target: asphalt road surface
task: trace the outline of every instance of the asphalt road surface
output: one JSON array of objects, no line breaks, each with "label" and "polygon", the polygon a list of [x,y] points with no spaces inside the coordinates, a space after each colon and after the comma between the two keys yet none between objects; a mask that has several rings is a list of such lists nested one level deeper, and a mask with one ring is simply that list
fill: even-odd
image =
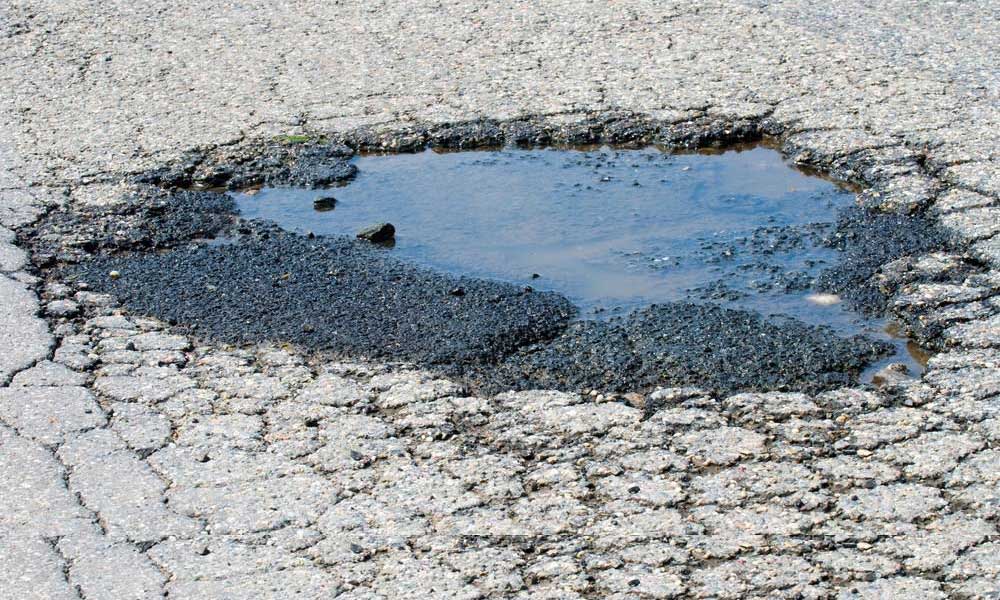
[{"label": "asphalt road surface", "polygon": [[[0,598],[766,598],[1000,598],[1000,126],[1000,3],[979,2],[654,2],[552,1],[516,4],[458,1],[371,2],[100,2],[23,0],[0,8],[0,544]],[[878,388],[713,396],[697,386],[638,394],[530,391],[475,398],[458,384],[397,363],[337,359],[280,343],[230,347],[175,333],[166,323],[121,309],[115,298],[60,281],[33,261],[26,246],[47,211],[118,205],[135,195],[133,175],[176,162],[195,147],[214,156],[234,155],[276,136],[334,136],[363,127],[375,146],[411,130],[479,119],[535,118],[565,128],[607,111],[632,113],[683,131],[688,123],[757,124],[775,135],[789,157],[864,183],[860,201],[881,210],[925,214],[954,236],[950,250],[900,258],[878,270],[897,320],[936,351],[923,377],[887,373]]]}]

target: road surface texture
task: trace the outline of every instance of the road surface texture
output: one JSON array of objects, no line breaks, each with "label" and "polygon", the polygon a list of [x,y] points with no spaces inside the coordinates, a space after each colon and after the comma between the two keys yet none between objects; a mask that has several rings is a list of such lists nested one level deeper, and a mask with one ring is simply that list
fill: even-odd
[{"label": "road surface texture", "polygon": [[[580,1],[493,3],[465,0],[195,3],[18,0],[0,9],[0,385],[0,598],[772,598],[1000,598],[1000,112],[1000,5],[996,2],[765,2]],[[952,252],[905,258],[892,272],[905,279],[891,303],[903,320],[934,331],[938,351],[921,379],[888,376],[880,389],[711,396],[694,387],[618,397],[540,391],[471,398],[459,385],[406,367],[333,361],[284,346],[220,347],[178,335],[165,324],[120,310],[110,297],[40,278],[22,244],[44,213],[60,206],[112,205],[129,192],[125,176],[169,163],[194,147],[234,150],[257,139],[349,131],[365,125],[392,133],[413,124],[537,116],[568,124],[609,109],[644,115],[661,122],[766,120],[792,157],[805,163],[877,171],[862,198],[888,209],[927,211],[959,241]],[[966,277],[946,277],[959,263],[978,267]]]}]

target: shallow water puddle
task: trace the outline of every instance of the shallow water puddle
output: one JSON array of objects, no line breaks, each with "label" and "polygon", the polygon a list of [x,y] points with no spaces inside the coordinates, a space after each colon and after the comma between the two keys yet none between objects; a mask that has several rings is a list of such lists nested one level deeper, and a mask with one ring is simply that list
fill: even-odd
[{"label": "shallow water puddle", "polygon": [[[814,292],[811,279],[838,257],[824,242],[840,209],[852,205],[854,194],[828,181],[789,167],[775,149],[752,147],[711,154],[669,154],[653,148],[623,150],[604,147],[584,150],[526,149],[358,156],[358,177],[345,186],[330,189],[268,188],[234,194],[243,217],[274,221],[286,229],[323,235],[352,235],[375,222],[391,222],[396,228],[395,242],[384,250],[406,260],[449,273],[504,280],[562,293],[578,305],[584,318],[599,318],[655,303],[676,300],[710,301],[769,314],[786,314],[812,324],[829,325],[843,335],[863,333],[878,339],[892,340],[881,321],[865,319],[845,309],[836,298]],[[893,340],[900,352],[889,360],[907,362],[913,371],[921,369],[902,340]]]}]

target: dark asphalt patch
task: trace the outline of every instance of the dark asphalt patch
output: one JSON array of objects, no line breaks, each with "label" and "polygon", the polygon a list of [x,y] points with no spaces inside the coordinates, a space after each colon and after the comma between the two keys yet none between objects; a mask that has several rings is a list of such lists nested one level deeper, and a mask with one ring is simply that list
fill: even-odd
[{"label": "dark asphalt patch", "polygon": [[[297,235],[262,231],[234,243],[181,248],[171,252],[97,259],[82,264],[71,273],[97,290],[111,292],[129,309],[188,327],[201,336],[226,343],[249,344],[266,340],[286,342],[358,356],[412,361],[430,365],[492,362],[521,346],[557,335],[576,311],[568,300],[553,293],[531,292],[512,284],[454,277],[418,268],[392,258],[384,249],[350,239],[308,239]],[[116,280],[107,276],[112,270],[121,273]]]},{"label": "dark asphalt patch", "polygon": [[887,345],[858,338],[840,339],[828,329],[790,320],[771,322],[754,313],[706,305],[674,303],[650,307],[608,322],[569,322],[576,311],[568,300],[555,293],[534,292],[506,283],[449,276],[409,265],[390,256],[385,250],[345,238],[308,238],[255,225],[252,234],[230,244],[191,246],[170,251],[90,260],[71,270],[71,275],[98,291],[113,293],[132,312],[152,315],[187,328],[202,337],[226,343],[288,342],[354,356],[411,361],[468,379],[475,388],[488,392],[545,387],[566,390],[592,389],[627,391],[662,385],[698,384],[723,392],[744,390],[823,389],[847,383],[868,363],[892,350]]},{"label": "dark asphalt patch", "polygon": [[525,348],[506,360],[497,368],[483,369],[468,374],[471,380],[490,392],[537,387],[570,390],[592,389],[617,392],[651,388],[658,385],[674,386],[697,385],[720,393],[790,389],[814,391],[845,385],[870,362],[892,353],[892,345],[859,337],[841,338],[828,328],[811,326],[790,318],[771,322],[752,312],[722,308],[716,305],[679,302],[648,307],[606,322],[576,322],[553,341]]},{"label": "dark asphalt patch", "polygon": [[949,241],[948,235],[928,218],[921,215],[907,215],[880,212],[858,207],[850,207],[842,212],[834,232],[827,241],[828,245],[841,251],[841,257],[836,265],[823,271],[818,278],[817,287],[822,290],[840,295],[858,311],[868,314],[881,314],[885,312],[889,296],[894,290],[881,289],[876,275],[883,266],[896,259],[946,249]]}]

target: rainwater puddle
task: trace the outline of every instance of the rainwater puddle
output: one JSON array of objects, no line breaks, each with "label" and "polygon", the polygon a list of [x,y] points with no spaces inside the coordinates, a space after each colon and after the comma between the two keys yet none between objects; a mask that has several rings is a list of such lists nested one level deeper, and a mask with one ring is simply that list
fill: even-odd
[{"label": "rainwater puddle", "polygon": [[837,252],[824,244],[840,209],[852,205],[855,195],[829,181],[790,167],[774,149],[757,146],[710,154],[669,154],[656,149],[517,149],[360,156],[355,159],[359,175],[345,186],[327,189],[267,188],[233,194],[244,218],[272,220],[288,230],[321,235],[350,235],[374,223],[389,222],[396,228],[395,241],[384,249],[400,258],[448,273],[503,280],[564,294],[580,308],[581,318],[604,318],[652,304],[678,300],[713,302],[772,315],[788,315],[811,324],[828,325],[842,335],[862,334],[894,343],[898,354],[868,369],[868,377],[887,362],[905,362],[914,373],[922,370],[920,357],[908,350],[906,340],[893,337],[882,320],[867,319],[846,309],[837,298],[819,294],[811,287],[814,276],[837,260]]}]

